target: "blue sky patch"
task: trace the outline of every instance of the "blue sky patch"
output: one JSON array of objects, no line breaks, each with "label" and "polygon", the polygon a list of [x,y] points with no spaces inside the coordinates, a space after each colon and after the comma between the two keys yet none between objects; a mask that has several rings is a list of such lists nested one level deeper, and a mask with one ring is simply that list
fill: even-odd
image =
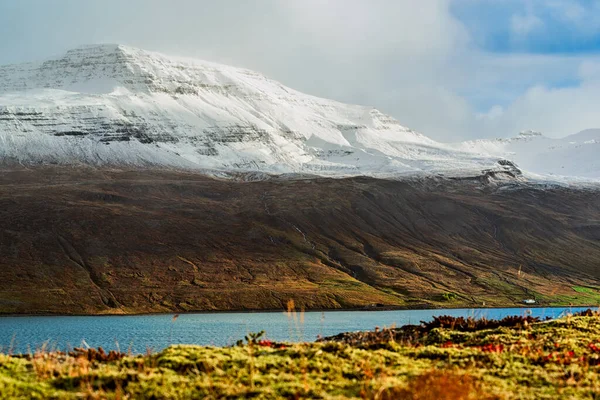
[{"label": "blue sky patch", "polygon": [[563,54],[581,54],[600,53],[600,0],[490,0],[486,1],[476,0],[456,0],[452,3],[451,10],[455,17],[463,23],[469,32],[475,45],[486,51],[501,53]]}]

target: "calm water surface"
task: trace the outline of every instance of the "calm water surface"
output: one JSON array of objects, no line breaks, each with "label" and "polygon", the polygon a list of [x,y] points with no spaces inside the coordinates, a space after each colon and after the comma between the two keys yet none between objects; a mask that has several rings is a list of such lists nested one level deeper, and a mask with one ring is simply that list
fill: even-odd
[{"label": "calm water surface", "polygon": [[42,348],[46,342],[46,348],[65,350],[81,346],[100,347],[141,353],[149,349],[156,351],[177,343],[223,346],[233,344],[249,332],[265,331],[269,339],[280,341],[313,341],[320,335],[327,336],[347,331],[372,330],[377,326],[382,327],[398,326],[430,320],[434,316],[442,315],[499,318],[511,315],[523,315],[530,312],[533,316],[556,317],[567,312],[579,311],[584,308],[505,308],[501,309],[456,309],[384,311],[350,311],[306,312],[302,320],[299,314],[296,321],[283,313],[240,313],[182,314],[173,322],[173,315],[105,316],[0,317],[0,351],[22,353]]}]

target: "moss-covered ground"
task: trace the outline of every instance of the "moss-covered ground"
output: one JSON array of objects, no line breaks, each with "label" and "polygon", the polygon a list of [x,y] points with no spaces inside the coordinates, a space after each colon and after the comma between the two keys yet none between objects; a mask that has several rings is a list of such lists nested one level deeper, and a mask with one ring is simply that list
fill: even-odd
[{"label": "moss-covered ground", "polygon": [[314,398],[335,399],[358,398],[387,399],[598,399],[600,394],[600,316],[574,316],[551,321],[518,324],[512,327],[457,329],[453,327],[435,327],[422,334],[401,340],[394,340],[393,330],[379,331],[368,340],[344,340],[299,344],[282,344],[251,338],[240,345],[223,348],[191,346],[173,346],[159,353],[143,355],[106,354],[88,351],[77,354],[39,353],[27,356],[0,355],[0,397],[5,398],[91,398],[130,399],[145,398],[164,399],[221,398]]}]

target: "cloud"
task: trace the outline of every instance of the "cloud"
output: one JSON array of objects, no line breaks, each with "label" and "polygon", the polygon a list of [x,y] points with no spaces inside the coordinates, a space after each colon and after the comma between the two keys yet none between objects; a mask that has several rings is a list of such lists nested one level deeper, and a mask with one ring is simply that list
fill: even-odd
[{"label": "cloud", "polygon": [[494,120],[499,118],[503,116],[504,114],[504,109],[503,107],[498,105],[493,105],[487,112],[483,113],[477,114],[477,119],[480,120]]},{"label": "cloud", "polygon": [[544,27],[544,22],[540,18],[533,14],[516,14],[511,17],[511,29],[514,34],[518,36],[525,36],[536,30]]},{"label": "cloud", "polygon": [[600,80],[600,61],[596,60],[586,60],[581,63],[579,69],[579,74],[581,78],[584,82],[591,82]]},{"label": "cloud", "polygon": [[588,128],[600,126],[597,111],[597,97],[600,90],[600,82],[586,82],[577,87],[565,88],[550,88],[539,86],[531,88],[512,103],[499,122],[508,128],[531,129],[539,130],[552,137],[558,137],[575,133]]},{"label": "cloud", "polygon": [[584,19],[587,13],[588,9],[584,5],[572,0],[549,0],[541,5],[548,8],[553,11],[557,18],[561,19],[570,23],[578,23]]}]

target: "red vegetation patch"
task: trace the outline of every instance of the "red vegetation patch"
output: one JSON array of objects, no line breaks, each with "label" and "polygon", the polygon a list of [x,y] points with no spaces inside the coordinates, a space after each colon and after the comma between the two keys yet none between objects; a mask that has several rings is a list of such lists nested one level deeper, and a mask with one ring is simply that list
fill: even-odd
[{"label": "red vegetation patch", "polygon": [[388,400],[396,399],[415,400],[489,400],[497,398],[485,393],[476,379],[469,375],[443,371],[432,370],[411,380],[406,387],[398,388],[391,388],[386,390],[382,393],[377,398]]},{"label": "red vegetation patch", "polygon": [[269,340],[261,340],[256,343],[256,344],[261,347],[267,347],[277,349],[284,349],[288,347],[289,346],[283,343],[280,343]]},{"label": "red vegetation patch", "polygon": [[481,351],[485,352],[494,353],[502,353],[504,350],[504,346],[501,344],[487,344],[480,347]]},{"label": "red vegetation patch", "polygon": [[595,353],[600,353],[600,346],[594,343],[590,343],[588,346],[588,349]]}]

